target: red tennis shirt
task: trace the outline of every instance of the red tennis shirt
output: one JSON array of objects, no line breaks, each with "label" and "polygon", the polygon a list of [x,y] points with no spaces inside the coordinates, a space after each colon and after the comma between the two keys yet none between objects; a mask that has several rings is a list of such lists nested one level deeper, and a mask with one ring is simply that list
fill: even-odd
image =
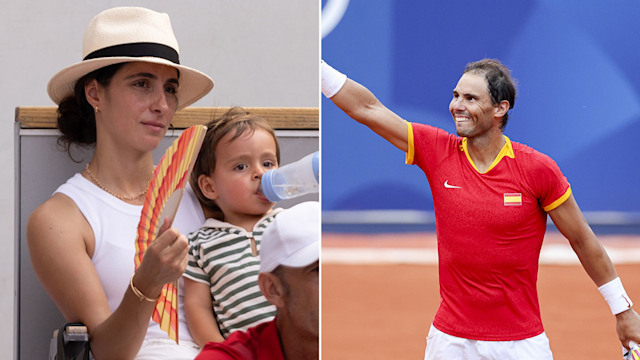
[{"label": "red tennis shirt", "polygon": [[205,346],[195,360],[284,360],[276,324],[276,319],[260,324],[245,331],[238,331],[231,333],[227,339],[222,343],[208,342]]},{"label": "red tennis shirt", "polygon": [[441,302],[433,323],[436,328],[450,335],[469,339],[493,341],[521,340],[543,333],[536,287],[539,255],[546,227],[547,212],[562,204],[571,194],[569,183],[551,158],[525,145],[512,142],[505,136],[506,143],[486,173],[480,173],[468,154],[466,140],[434,127],[422,124],[409,124],[409,146],[406,163],[418,165],[426,174],[433,196],[438,244],[440,293]]}]

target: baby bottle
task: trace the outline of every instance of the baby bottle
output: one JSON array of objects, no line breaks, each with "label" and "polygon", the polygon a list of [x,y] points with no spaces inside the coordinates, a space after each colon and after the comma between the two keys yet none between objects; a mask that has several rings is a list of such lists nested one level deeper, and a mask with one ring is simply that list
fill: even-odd
[{"label": "baby bottle", "polygon": [[288,164],[276,169],[270,170],[263,174],[261,181],[262,191],[265,196],[270,201],[274,202],[292,198],[319,191],[319,152],[317,151],[295,162]]}]

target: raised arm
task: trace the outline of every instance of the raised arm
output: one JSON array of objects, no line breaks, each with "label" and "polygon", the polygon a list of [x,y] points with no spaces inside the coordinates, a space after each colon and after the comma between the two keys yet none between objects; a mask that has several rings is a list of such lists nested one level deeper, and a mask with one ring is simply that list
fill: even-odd
[{"label": "raised arm", "polygon": [[[81,322],[87,326],[91,339],[91,350],[97,359],[133,359],[138,352],[146,333],[155,302],[139,299],[128,286],[120,304],[114,312],[110,310],[107,298],[96,270],[91,260],[95,243],[91,227],[71,199],[61,194],[56,194],[33,212],[27,224],[27,238],[32,264],[37,275],[49,295],[69,322]],[[178,279],[186,267],[187,239],[173,228],[163,232],[149,247],[142,263],[133,277],[133,285],[147,297],[158,298],[163,284]],[[163,230],[168,228],[168,223],[164,224]],[[135,239],[131,239],[132,246]]]},{"label": "raised arm", "polygon": [[572,194],[563,204],[548,213],[558,229],[569,241],[586,272],[598,287],[616,317],[616,326],[619,338],[623,346],[627,348],[629,339],[640,343],[640,316],[631,308],[632,304],[625,291],[617,275],[612,261],[586,221]]},{"label": "raised arm", "polygon": [[348,78],[343,74],[334,69],[323,61],[321,62],[322,88],[324,95],[329,98],[341,109],[349,116],[360,123],[364,124],[379,135],[404,152],[408,151],[408,129],[406,121],[383,105],[369,90],[360,84]]}]

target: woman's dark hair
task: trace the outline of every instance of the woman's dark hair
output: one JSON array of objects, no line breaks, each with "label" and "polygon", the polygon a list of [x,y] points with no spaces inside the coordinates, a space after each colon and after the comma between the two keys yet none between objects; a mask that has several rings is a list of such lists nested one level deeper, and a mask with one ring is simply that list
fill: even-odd
[{"label": "woman's dark hair", "polygon": [[[491,97],[492,102],[495,106],[504,100],[508,101],[510,105],[509,110],[514,107],[516,96],[516,87],[514,79],[511,76],[509,69],[497,59],[483,59],[478,61],[469,63],[466,66],[463,73],[471,73],[484,75],[488,85],[488,89]],[[504,130],[508,120],[508,110],[503,117],[500,128]]]},{"label": "woman's dark hair", "polygon": [[213,120],[206,124],[207,130],[190,178],[190,183],[201,205],[207,209],[211,214],[209,215],[219,220],[224,221],[224,215],[221,210],[214,201],[203,195],[198,183],[198,178],[202,175],[210,175],[214,172],[216,164],[216,150],[218,146],[224,146],[219,142],[228,134],[233,133],[230,142],[245,134],[252,134],[259,129],[264,130],[272,136],[275,142],[276,150],[276,161],[280,164],[280,147],[274,130],[268,122],[263,118],[255,114],[251,114],[242,108],[238,107],[233,107],[223,115]]},{"label": "woman's dark hair", "polygon": [[62,100],[57,109],[57,127],[62,134],[58,139],[58,144],[64,148],[72,159],[70,149],[72,144],[87,146],[92,145],[96,142],[96,126],[94,109],[88,102],[85,95],[85,84],[95,78],[100,85],[107,86],[114,75],[125,63],[118,63],[98,69],[84,76],[77,81],[74,87],[74,94]]}]

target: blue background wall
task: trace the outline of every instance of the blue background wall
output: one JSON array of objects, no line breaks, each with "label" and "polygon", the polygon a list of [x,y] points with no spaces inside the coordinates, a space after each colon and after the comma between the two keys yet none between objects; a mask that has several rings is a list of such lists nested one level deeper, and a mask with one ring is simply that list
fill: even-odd
[{"label": "blue background wall", "polygon": [[[614,212],[633,222],[640,211],[640,176],[637,138],[640,133],[640,42],[639,1],[524,1],[425,1],[351,0],[341,21],[322,41],[322,55],[325,61],[367,87],[388,107],[409,121],[428,123],[452,132],[456,131],[448,109],[452,91],[466,63],[483,58],[498,58],[510,68],[518,83],[518,96],[505,132],[512,140],[529,145],[555,159],[571,184],[578,203],[584,212]],[[328,100],[322,99],[323,208],[327,212],[338,210],[397,209],[434,210],[425,175],[416,167],[404,165],[404,154],[365,127],[350,119]]]}]

